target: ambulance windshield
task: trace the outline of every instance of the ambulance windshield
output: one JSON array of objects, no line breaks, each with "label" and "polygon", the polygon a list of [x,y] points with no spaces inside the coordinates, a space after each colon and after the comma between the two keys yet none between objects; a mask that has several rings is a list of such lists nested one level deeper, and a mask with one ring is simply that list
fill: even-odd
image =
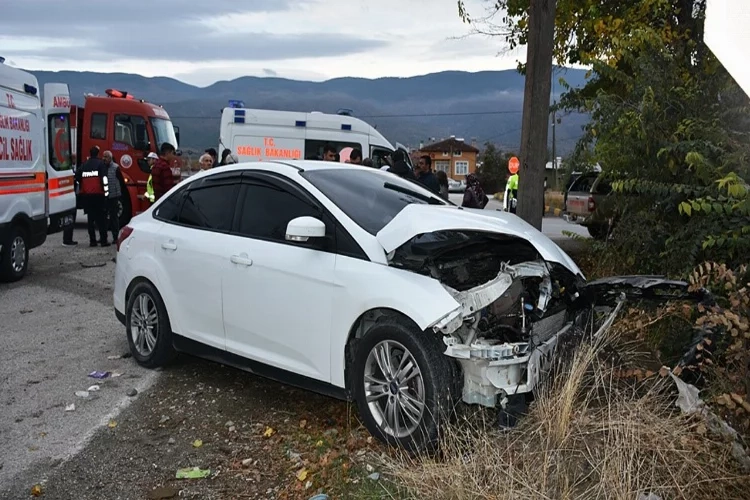
[{"label": "ambulance windshield", "polygon": [[171,121],[166,119],[150,117],[150,119],[155,136],[156,148],[160,148],[162,144],[166,142],[172,144],[175,148],[179,148],[173,126]]}]

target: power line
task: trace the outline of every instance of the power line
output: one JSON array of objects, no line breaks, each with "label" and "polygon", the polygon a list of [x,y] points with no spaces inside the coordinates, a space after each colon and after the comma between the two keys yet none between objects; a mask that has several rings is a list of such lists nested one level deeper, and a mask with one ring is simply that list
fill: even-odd
[{"label": "power line", "polygon": [[[472,116],[491,115],[514,114],[518,114],[522,113],[522,110],[499,110],[497,111],[465,112],[443,113],[400,114],[382,115],[361,115],[351,116],[354,118],[409,118],[430,117],[453,116]],[[171,116],[170,119],[221,119],[221,116]]]}]

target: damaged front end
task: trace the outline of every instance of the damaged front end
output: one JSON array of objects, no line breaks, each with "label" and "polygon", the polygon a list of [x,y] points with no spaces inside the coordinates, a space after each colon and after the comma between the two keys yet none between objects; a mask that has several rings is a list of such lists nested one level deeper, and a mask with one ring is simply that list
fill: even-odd
[{"label": "damaged front end", "polygon": [[604,314],[603,325],[611,325],[627,297],[648,298],[688,298],[687,283],[670,281],[660,277],[618,277],[586,283],[582,276],[560,263],[545,261],[530,242],[515,236],[467,231],[439,231],[414,237],[391,255],[391,265],[429,276],[438,280],[459,306],[431,326],[435,332],[443,335],[446,355],[456,359],[460,363],[463,373],[462,399],[466,403],[492,407],[505,402],[509,396],[520,395],[533,391],[552,364],[557,346],[565,336],[587,327],[594,311]]}]

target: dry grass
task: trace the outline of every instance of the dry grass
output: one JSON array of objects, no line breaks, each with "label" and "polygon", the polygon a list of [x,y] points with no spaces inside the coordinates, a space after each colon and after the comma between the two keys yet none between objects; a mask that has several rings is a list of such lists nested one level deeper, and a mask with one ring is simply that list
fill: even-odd
[{"label": "dry grass", "polygon": [[617,368],[606,360],[618,335],[615,327],[599,339],[583,344],[540,392],[529,413],[514,430],[504,433],[493,430],[494,423],[483,421],[482,413],[463,418],[446,432],[440,458],[399,456],[390,458],[385,467],[416,498],[445,499],[541,499],[595,498],[633,500],[650,492],[664,499],[681,498],[748,498],[749,476],[743,473],[731,457],[731,443],[711,433],[701,418],[683,416],[675,406],[674,383],[668,378],[653,377],[637,385],[627,384],[615,376]]},{"label": "dry grass", "polygon": [[563,210],[564,198],[563,193],[558,191],[546,191],[544,198],[544,203],[546,207],[550,207],[550,210],[557,209]]}]

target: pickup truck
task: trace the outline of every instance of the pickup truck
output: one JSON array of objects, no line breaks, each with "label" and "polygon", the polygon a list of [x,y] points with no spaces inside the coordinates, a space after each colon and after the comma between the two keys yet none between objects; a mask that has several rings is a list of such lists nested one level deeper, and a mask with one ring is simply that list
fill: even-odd
[{"label": "pickup truck", "polygon": [[609,195],[612,191],[611,184],[601,176],[601,172],[589,172],[580,175],[571,185],[565,196],[564,217],[567,222],[580,224],[587,228],[590,235],[596,239],[605,239],[610,229],[611,208]]}]

